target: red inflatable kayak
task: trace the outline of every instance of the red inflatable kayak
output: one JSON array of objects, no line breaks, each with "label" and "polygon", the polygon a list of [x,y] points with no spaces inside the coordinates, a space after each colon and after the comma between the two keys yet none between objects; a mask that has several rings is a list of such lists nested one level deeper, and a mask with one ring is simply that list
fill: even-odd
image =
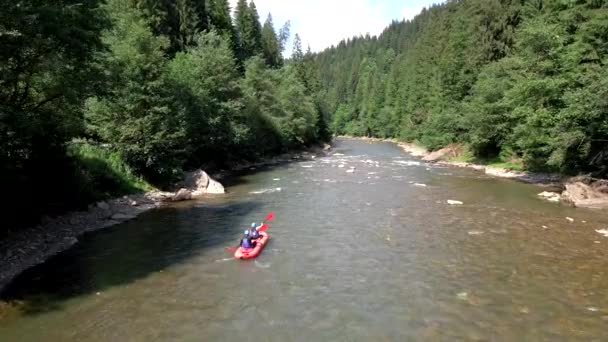
[{"label": "red inflatable kayak", "polygon": [[254,248],[246,248],[240,247],[235,251],[234,257],[238,259],[248,259],[257,257],[269,239],[268,234],[264,232],[260,232],[260,238],[254,240],[256,244]]}]

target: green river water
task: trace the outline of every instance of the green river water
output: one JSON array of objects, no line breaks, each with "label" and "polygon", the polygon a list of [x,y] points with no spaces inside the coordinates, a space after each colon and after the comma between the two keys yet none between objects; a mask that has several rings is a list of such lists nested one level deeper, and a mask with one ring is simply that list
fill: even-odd
[{"label": "green river water", "polygon": [[[227,195],[147,212],[132,221],[86,235],[71,249],[20,275],[1,297],[12,304],[0,314],[0,341],[457,341],[608,341],[608,239],[594,231],[608,227],[606,213],[544,202],[535,195],[544,189],[512,181],[490,178],[474,170],[426,165],[410,157],[394,144],[338,140],[331,156],[255,171],[229,181]],[[271,240],[256,261],[235,261],[225,248],[236,244],[242,232],[252,221],[260,221],[271,210],[276,215],[268,230]],[[449,206],[447,199],[462,201],[463,205]]]}]

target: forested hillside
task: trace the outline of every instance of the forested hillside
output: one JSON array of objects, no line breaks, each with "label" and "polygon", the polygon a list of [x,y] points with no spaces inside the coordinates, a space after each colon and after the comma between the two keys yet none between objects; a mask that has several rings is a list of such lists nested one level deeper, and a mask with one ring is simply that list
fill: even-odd
[{"label": "forested hillside", "polygon": [[[208,164],[220,165],[239,160],[252,159],[308,145],[327,137],[322,110],[319,82],[310,53],[305,55],[298,43],[289,62],[281,57],[289,32],[289,24],[277,31],[270,15],[262,26],[254,3],[240,0],[232,18],[227,0],[59,0],[17,0],[4,3],[0,12],[0,186],[7,203],[3,208],[3,227],[11,228],[13,218],[19,221],[84,205],[98,199],[148,188],[150,184],[163,186],[179,177],[182,170]],[[30,215],[20,215],[17,209],[25,209]]]},{"label": "forested hillside", "polygon": [[585,172],[606,176],[608,164],[608,21],[608,0],[455,0],[426,9],[411,21],[394,22],[378,37],[360,37],[347,40],[315,56],[330,109],[334,114],[332,128],[337,133],[363,136],[396,137],[410,141],[416,141],[434,150],[452,143],[465,143],[475,157],[520,163],[528,169],[560,171],[568,173]]}]

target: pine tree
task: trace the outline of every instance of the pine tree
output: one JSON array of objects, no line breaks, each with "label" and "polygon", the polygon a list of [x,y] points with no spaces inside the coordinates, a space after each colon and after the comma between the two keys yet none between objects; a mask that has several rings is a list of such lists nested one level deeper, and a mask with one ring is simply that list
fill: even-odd
[{"label": "pine tree", "polygon": [[304,54],[302,48],[302,44],[300,36],[296,33],[294,37],[292,52],[292,56],[291,57],[293,61],[297,63],[302,61],[304,57]]},{"label": "pine tree", "polygon": [[262,46],[261,25],[259,21],[259,17],[253,0],[248,6],[245,0],[239,0],[235,12],[235,26],[239,50],[239,58],[241,61],[245,61],[253,56],[262,54]]},{"label": "pine tree", "polygon": [[235,34],[231,16],[230,13],[230,8],[228,0],[207,0],[206,8],[208,16],[208,22],[209,28],[216,30],[219,34],[225,37],[229,37],[231,41],[234,40],[234,34]]},{"label": "pine tree", "polygon": [[282,58],[278,39],[273,25],[271,13],[270,15],[269,13],[267,19],[262,29],[262,36],[263,54],[265,61],[268,66],[276,68],[282,66]]},{"label": "pine tree", "polygon": [[[179,32],[177,37],[180,51],[184,51],[188,47],[193,45],[197,34],[203,31],[207,27],[204,23],[206,20],[206,15],[204,12],[204,8],[196,7],[192,1],[199,1],[197,0],[176,0],[175,4],[175,8],[179,23]],[[200,6],[200,1],[196,4]]]},{"label": "pine tree", "polygon": [[282,53],[284,52],[286,48],[286,44],[289,39],[290,35],[290,25],[291,25],[290,21],[287,21],[279,31],[278,38],[277,36],[280,52]]},{"label": "pine tree", "polygon": [[203,32],[209,29],[209,17],[207,0],[192,0],[193,7],[198,19],[197,28],[199,32]]},{"label": "pine tree", "polygon": [[236,57],[239,51],[238,46],[238,42],[232,20],[228,0],[207,0],[206,8],[208,16],[208,27],[214,30],[226,39],[227,39],[234,54]]}]

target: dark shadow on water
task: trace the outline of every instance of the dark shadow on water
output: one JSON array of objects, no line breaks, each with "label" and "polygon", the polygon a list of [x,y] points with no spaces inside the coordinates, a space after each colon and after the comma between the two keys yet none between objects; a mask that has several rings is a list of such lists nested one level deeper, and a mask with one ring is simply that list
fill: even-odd
[{"label": "dark shadow on water", "polygon": [[78,296],[101,292],[110,287],[125,285],[195,256],[204,249],[219,246],[229,246],[237,244],[240,231],[246,226],[252,216],[263,218],[265,214],[260,211],[261,204],[257,202],[234,202],[201,207],[167,208],[148,212],[129,222],[83,236],[77,245],[42,264],[28,270],[17,277],[0,295],[0,300],[17,303],[23,313],[32,315],[60,309],[66,300]]}]

